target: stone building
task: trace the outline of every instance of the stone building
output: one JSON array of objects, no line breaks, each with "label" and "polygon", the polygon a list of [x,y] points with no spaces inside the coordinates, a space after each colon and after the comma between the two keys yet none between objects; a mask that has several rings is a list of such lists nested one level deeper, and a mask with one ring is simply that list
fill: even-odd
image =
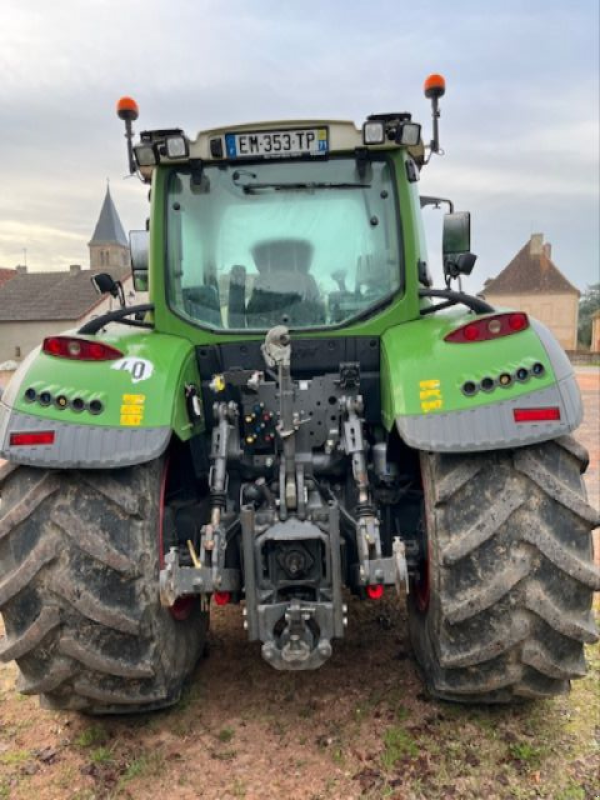
[{"label": "stone building", "polygon": [[90,265],[92,269],[102,269],[130,267],[130,254],[129,243],[110,193],[110,189],[107,184],[106,194],[92,238],[88,244],[90,255]]},{"label": "stone building", "polygon": [[593,314],[592,319],[592,328],[591,345],[590,350],[595,353],[600,353],[600,309]]},{"label": "stone building", "polygon": [[[67,272],[27,272],[25,267],[18,268],[17,275],[0,289],[0,364],[7,361],[19,362],[47,336],[78,328],[91,318],[119,307],[118,301],[110,295],[98,296],[90,280],[91,276],[105,270],[84,270],[78,265],[72,265]],[[114,267],[111,271],[113,278],[122,280],[126,297],[132,289],[132,280],[130,271],[122,267],[117,271]]]},{"label": "stone building", "polygon": [[535,233],[496,278],[486,281],[481,296],[493,306],[510,308],[526,312],[546,325],[553,333],[563,348],[567,350],[575,350],[577,346],[578,313],[580,293],[578,289],[569,282],[551,260],[551,243],[544,243],[544,234]]},{"label": "stone building", "polygon": [[71,265],[67,271],[29,272],[26,267],[18,267],[14,270],[0,270],[0,365],[5,362],[18,363],[47,336],[78,328],[92,318],[119,307],[118,301],[110,295],[101,297],[96,292],[90,280],[95,273],[109,272],[114,279],[122,282],[126,299],[130,305],[134,297],[130,264],[130,254],[128,242],[108,187],[89,247],[91,269],[83,269],[78,265]]}]

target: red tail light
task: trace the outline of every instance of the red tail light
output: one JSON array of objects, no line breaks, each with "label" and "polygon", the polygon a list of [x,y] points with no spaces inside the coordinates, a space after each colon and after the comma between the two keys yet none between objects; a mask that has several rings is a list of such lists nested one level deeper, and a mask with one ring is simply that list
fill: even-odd
[{"label": "red tail light", "polygon": [[529,322],[526,314],[519,312],[499,314],[474,321],[457,329],[446,335],[444,341],[452,343],[469,343],[490,340],[517,333],[529,327]]},{"label": "red tail light", "polygon": [[370,585],[366,587],[366,592],[369,599],[373,600],[377,600],[382,598],[384,593],[384,584],[377,584],[375,585]]},{"label": "red tail light", "polygon": [[516,423],[522,423],[546,421],[559,421],[561,418],[560,408],[556,407],[550,407],[546,408],[537,408],[515,409],[513,411],[514,419]]},{"label": "red tail light", "polygon": [[10,433],[10,446],[25,446],[46,445],[50,445],[54,444],[55,438],[55,431],[39,431],[36,432]]},{"label": "red tail light", "polygon": [[123,353],[115,348],[100,342],[91,342],[87,340],[74,337],[62,336],[55,336],[44,339],[42,348],[44,353],[52,356],[74,360],[93,361],[100,361],[115,360],[123,357]]}]

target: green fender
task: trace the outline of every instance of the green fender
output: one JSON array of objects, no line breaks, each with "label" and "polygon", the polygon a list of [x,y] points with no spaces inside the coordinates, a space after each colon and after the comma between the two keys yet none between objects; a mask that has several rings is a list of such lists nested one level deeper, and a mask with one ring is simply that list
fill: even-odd
[{"label": "green fender", "polygon": [[[538,321],[530,319],[530,327],[517,333],[485,341],[458,344],[445,341],[445,336],[458,327],[477,319],[472,314],[453,313],[433,315],[388,329],[382,338],[381,373],[382,421],[388,432],[395,427],[403,440],[413,448],[444,452],[458,452],[515,447],[549,439],[568,433],[580,424],[582,417],[581,398],[570,362],[550,332]],[[557,409],[548,414],[557,418],[523,422],[516,422],[515,409]],[[469,383],[476,384],[475,394],[467,395],[464,388]],[[519,380],[516,373],[523,369],[527,371],[527,379]],[[534,374],[533,365],[542,365],[541,374]]]},{"label": "green fender", "polygon": [[[74,360],[47,355],[38,348],[24,361],[0,399],[0,455],[10,461],[38,466],[105,468],[128,465],[154,459],[166,449],[173,434],[183,441],[205,428],[202,416],[191,423],[185,396],[185,385],[192,386],[199,392],[200,384],[193,345],[188,340],[152,331],[133,331],[116,325],[99,339],[95,337],[79,337],[108,344],[122,353],[122,358],[95,362]],[[54,441],[50,444],[13,445],[14,433],[54,432]]]}]

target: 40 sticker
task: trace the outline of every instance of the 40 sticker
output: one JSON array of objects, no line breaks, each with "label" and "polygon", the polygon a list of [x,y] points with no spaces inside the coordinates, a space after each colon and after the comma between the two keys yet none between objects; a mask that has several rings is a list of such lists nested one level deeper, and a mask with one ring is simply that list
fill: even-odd
[{"label": "40 sticker", "polygon": [[154,371],[154,365],[147,359],[132,357],[126,357],[115,362],[111,368],[117,370],[126,371],[130,373],[132,382],[137,383],[149,379],[152,375]]}]

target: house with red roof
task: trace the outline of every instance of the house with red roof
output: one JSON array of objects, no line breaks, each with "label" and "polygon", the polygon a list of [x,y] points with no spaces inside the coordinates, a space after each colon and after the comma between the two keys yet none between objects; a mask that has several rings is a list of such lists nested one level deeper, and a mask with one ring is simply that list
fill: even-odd
[{"label": "house with red roof", "polygon": [[481,296],[494,307],[516,309],[531,315],[546,325],[553,333],[563,348],[567,350],[577,350],[577,334],[580,291],[571,283],[551,260],[551,243],[544,243],[544,233],[535,233],[496,278],[486,281]]},{"label": "house with red roof", "polygon": [[12,278],[15,277],[17,273],[15,269],[6,269],[0,267],[0,288],[7,282]]},{"label": "house with red roof", "polygon": [[102,272],[107,272],[122,283],[129,305],[134,297],[130,267],[130,254],[128,242],[108,187],[89,247],[91,269],[85,269],[78,265],[71,265],[66,271],[29,271],[27,267],[19,266],[12,270],[0,269],[0,365],[10,364],[14,367],[48,336],[79,327],[90,319],[118,307],[118,301],[110,295],[99,296],[91,283],[91,277]]}]

